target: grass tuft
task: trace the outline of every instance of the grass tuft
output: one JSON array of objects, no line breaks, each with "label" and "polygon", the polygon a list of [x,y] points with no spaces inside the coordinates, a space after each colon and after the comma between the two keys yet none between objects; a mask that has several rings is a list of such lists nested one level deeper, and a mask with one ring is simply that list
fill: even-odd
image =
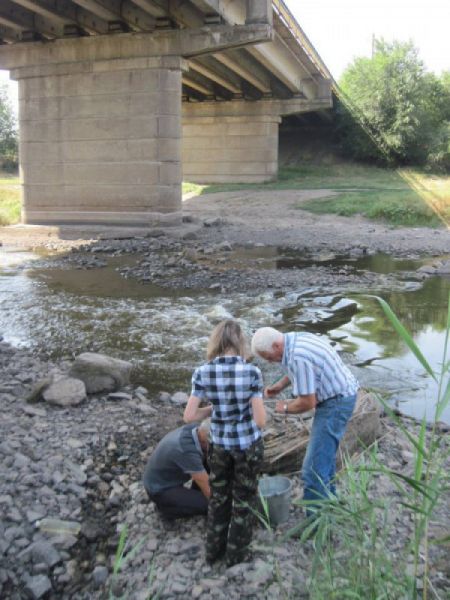
[{"label": "grass tuft", "polygon": [[285,167],[280,169],[277,181],[259,184],[226,184],[200,185],[185,183],[186,189],[199,195],[248,189],[261,190],[314,190],[318,189],[329,190],[338,194],[321,199],[302,202],[297,208],[318,214],[337,214],[345,216],[360,214],[367,218],[385,222],[394,226],[426,226],[431,227],[450,226],[450,176],[436,176],[409,169],[401,169],[395,170],[349,163],[342,163],[322,165],[307,163],[297,167]]},{"label": "grass tuft", "polygon": [[20,182],[17,177],[9,177],[5,174],[0,179],[0,226],[18,223],[20,221],[21,213],[21,205]]}]

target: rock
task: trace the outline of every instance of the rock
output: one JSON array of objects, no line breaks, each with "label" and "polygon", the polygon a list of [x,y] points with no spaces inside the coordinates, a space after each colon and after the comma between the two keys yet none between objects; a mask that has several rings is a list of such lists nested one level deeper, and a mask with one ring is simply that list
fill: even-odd
[{"label": "rock", "polygon": [[424,265],[422,266],[415,271],[418,273],[423,274],[427,274],[432,275],[436,273],[436,267],[435,267],[431,265]]},{"label": "rock", "polygon": [[33,600],[38,600],[53,589],[49,578],[45,575],[38,575],[29,578],[26,584],[25,589]]},{"label": "rock", "polygon": [[99,588],[104,585],[108,577],[108,569],[104,566],[96,566],[93,572],[92,573],[92,577],[95,588]]},{"label": "rock", "polygon": [[40,408],[32,406],[30,406],[26,404],[22,408],[23,412],[32,417],[45,417],[47,416],[47,412],[44,408]]},{"label": "rock", "polygon": [[450,275],[450,261],[446,261],[439,265],[438,265],[435,272],[440,275]]},{"label": "rock", "polygon": [[171,402],[178,405],[186,405],[188,401],[189,396],[185,393],[180,391],[181,392],[176,392],[171,398]]},{"label": "rock", "polygon": [[32,544],[28,549],[32,556],[33,562],[38,563],[44,563],[50,567],[52,567],[61,562],[61,557],[58,551],[51,543],[44,541],[39,541]]},{"label": "rock", "polygon": [[115,391],[128,384],[132,368],[132,364],[128,362],[101,354],[93,353],[83,353],[77,357],[70,371],[70,376],[79,378],[85,383],[87,392],[92,393]]},{"label": "rock", "polygon": [[52,382],[52,378],[44,378],[46,379],[39,380],[34,386],[29,394],[26,398],[26,402],[32,404],[38,402],[42,400],[42,395],[45,389],[49,387]]},{"label": "rock", "polygon": [[171,400],[171,394],[165,391],[161,391],[158,396],[159,401],[163,402],[167,402]]},{"label": "rock", "polygon": [[204,220],[203,223],[204,227],[217,227],[222,225],[225,223],[224,219],[220,218],[221,217],[217,217],[215,218],[209,218]]},{"label": "rock", "polygon": [[132,395],[124,392],[113,392],[108,394],[108,399],[111,400],[132,400]]},{"label": "rock", "polygon": [[217,252],[231,252],[233,248],[231,244],[227,241],[224,241],[219,244],[215,248]]},{"label": "rock", "polygon": [[82,380],[69,377],[67,378],[63,378],[53,382],[42,393],[44,400],[50,404],[61,406],[75,406],[86,400],[86,388],[84,383]]},{"label": "rock", "polygon": [[215,305],[214,307],[204,314],[212,324],[216,324],[226,319],[232,319],[233,315],[229,312],[221,305]]}]

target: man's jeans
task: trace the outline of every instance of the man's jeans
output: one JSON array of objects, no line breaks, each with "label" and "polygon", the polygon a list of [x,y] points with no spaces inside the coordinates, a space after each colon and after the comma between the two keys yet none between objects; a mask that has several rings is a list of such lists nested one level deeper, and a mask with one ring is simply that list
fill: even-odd
[{"label": "man's jeans", "polygon": [[[302,478],[304,486],[304,500],[322,500],[327,498],[331,495],[335,495],[336,490],[334,481],[336,470],[336,457],[339,443],[345,431],[348,422],[351,418],[356,401],[356,395],[344,396],[340,395],[326,400],[317,405],[311,431],[310,439],[302,468]],[[307,508],[307,514],[312,513]]]}]

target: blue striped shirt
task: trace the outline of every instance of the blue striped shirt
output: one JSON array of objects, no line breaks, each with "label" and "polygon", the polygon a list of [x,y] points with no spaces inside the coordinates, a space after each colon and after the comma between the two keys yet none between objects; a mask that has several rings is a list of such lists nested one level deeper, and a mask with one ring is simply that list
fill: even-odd
[{"label": "blue striped shirt", "polygon": [[192,377],[192,388],[191,395],[208,402],[213,405],[211,420],[211,434],[212,442],[229,450],[245,450],[261,437],[261,433],[253,419],[251,400],[255,398],[263,398],[263,387],[261,371],[255,366],[245,362],[241,356],[220,356],[197,368]]},{"label": "blue striped shirt", "polygon": [[304,332],[300,333],[288,333],[284,335],[285,345],[282,361],[282,365],[286,368],[293,387],[293,396],[307,395],[315,393],[318,403],[335,396],[340,395],[348,396],[356,393],[359,387],[358,382],[347,366],[342,361],[338,354],[327,341],[316,335]]}]

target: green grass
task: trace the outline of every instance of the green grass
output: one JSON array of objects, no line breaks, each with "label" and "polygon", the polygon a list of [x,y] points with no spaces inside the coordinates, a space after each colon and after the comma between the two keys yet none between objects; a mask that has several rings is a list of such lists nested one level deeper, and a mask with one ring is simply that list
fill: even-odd
[{"label": "green grass", "polygon": [[0,225],[10,225],[20,222],[21,210],[20,183],[19,178],[2,174],[0,181]]},{"label": "green grass", "polygon": [[368,218],[385,222],[394,226],[424,226],[433,227],[450,225],[450,176],[434,176],[410,169],[402,169],[394,170],[348,163],[336,163],[327,165],[306,164],[299,167],[287,167],[280,169],[278,181],[261,184],[215,184],[211,185],[183,184],[186,189],[199,195],[210,193],[252,189],[257,190],[307,190],[324,189],[340,193],[335,196],[303,202],[297,208],[320,214],[328,213],[349,216],[360,214]]},{"label": "green grass", "polygon": [[331,213],[346,216],[360,214],[370,219],[383,220],[395,226],[425,226],[436,227],[442,225],[442,221],[434,211],[413,190],[373,190],[365,191],[361,190],[356,192],[350,191],[341,193],[337,196],[330,198],[306,201],[298,205],[298,208],[317,214]]}]

